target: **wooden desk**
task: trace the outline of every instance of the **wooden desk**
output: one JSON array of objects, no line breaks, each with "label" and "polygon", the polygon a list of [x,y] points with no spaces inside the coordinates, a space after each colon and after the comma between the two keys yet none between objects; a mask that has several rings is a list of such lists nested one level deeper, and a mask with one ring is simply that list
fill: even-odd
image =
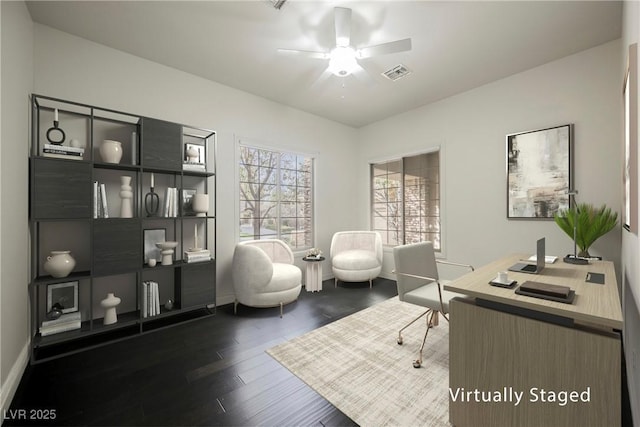
[{"label": "wooden desk", "polygon": [[[528,256],[520,254],[506,257],[482,267],[448,284],[443,288],[468,296],[451,300],[450,307],[450,420],[454,426],[619,426],[621,419],[620,391],[621,385],[621,348],[619,331],[623,321],[614,267],[611,262],[597,261],[585,266],[566,264],[561,260],[546,265],[541,275],[509,272],[509,278],[521,283],[528,280],[568,286],[576,292],[574,303],[566,304],[515,294],[514,289],[497,288],[488,284],[496,275]],[[605,284],[586,283],[587,272],[605,273]]]}]

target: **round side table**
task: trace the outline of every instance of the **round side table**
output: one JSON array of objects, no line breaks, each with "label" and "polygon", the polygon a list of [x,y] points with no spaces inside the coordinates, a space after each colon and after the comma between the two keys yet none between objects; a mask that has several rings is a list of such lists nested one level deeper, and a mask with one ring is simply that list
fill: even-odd
[{"label": "round side table", "polygon": [[314,257],[303,257],[302,260],[306,262],[305,288],[309,292],[322,291],[322,262],[326,258],[321,256],[320,258]]}]

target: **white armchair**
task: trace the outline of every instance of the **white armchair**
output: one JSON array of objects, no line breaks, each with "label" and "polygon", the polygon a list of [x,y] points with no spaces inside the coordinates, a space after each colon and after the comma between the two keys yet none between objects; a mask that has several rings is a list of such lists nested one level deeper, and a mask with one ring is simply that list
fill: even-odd
[{"label": "white armchair", "polygon": [[280,318],[283,314],[283,305],[295,301],[300,294],[302,273],[300,269],[293,264],[294,259],[292,251],[287,244],[280,240],[253,240],[238,243],[235,249],[232,266],[232,274],[235,293],[234,313],[236,313],[238,303],[252,307],[273,307],[280,306]]},{"label": "white armchair", "polygon": [[335,233],[332,239],[330,253],[332,265],[332,269],[335,279],[335,287],[339,280],[346,282],[356,282],[369,281],[371,288],[372,284],[372,280],[380,274],[382,268],[383,256],[382,239],[378,232],[371,231],[346,231]]}]

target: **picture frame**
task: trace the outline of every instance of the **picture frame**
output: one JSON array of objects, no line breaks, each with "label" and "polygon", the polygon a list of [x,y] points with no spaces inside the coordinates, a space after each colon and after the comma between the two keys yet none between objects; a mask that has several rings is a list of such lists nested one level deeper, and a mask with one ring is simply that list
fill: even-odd
[{"label": "picture frame", "polygon": [[196,212],[193,209],[192,204],[192,200],[197,191],[196,189],[182,189],[182,211],[184,216],[195,216]]},{"label": "picture frame", "polygon": [[507,219],[543,219],[552,220],[558,211],[569,209],[572,202],[569,196],[569,190],[573,188],[573,124],[567,124],[559,126],[511,134],[506,136],[507,190]]},{"label": "picture frame", "polygon": [[51,284],[47,285],[47,312],[51,312],[55,305],[61,306],[61,312],[64,314],[78,311],[78,287],[79,281],[72,281],[70,282],[66,282]]},{"label": "picture frame", "polygon": [[638,234],[638,168],[637,162],[638,154],[638,118],[637,97],[638,91],[637,84],[637,43],[629,45],[628,52],[627,65],[624,78],[622,94],[623,108],[624,161],[623,170],[623,198],[622,227],[631,233]]},{"label": "picture frame", "polygon": [[156,245],[157,242],[162,242],[166,241],[166,228],[157,228],[155,229],[145,229],[143,235],[144,233],[144,262],[148,263],[149,259],[161,260],[161,251]]},{"label": "picture frame", "polygon": [[198,152],[198,156],[196,162],[198,164],[206,165],[205,146],[201,144],[189,143],[184,143],[184,162],[187,163],[189,162],[189,158],[187,154],[187,151],[193,148]]}]

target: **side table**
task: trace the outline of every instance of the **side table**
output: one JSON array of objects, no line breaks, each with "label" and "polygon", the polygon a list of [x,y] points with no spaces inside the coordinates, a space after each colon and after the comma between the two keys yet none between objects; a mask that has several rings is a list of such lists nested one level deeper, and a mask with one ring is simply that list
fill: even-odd
[{"label": "side table", "polygon": [[306,270],[305,287],[308,292],[322,291],[322,262],[326,258],[321,256],[320,258],[314,257],[303,257],[302,260],[306,262]]}]

